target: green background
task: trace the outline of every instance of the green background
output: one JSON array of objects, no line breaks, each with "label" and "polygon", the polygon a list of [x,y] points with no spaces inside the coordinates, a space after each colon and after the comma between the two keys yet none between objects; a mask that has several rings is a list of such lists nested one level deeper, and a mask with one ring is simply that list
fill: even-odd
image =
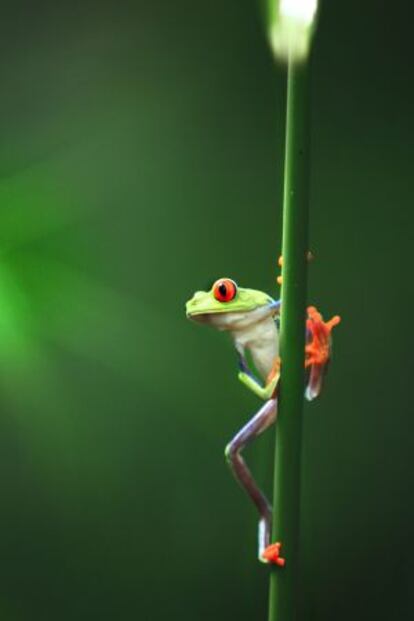
[{"label": "green background", "polygon": [[[235,356],[225,336],[185,321],[184,300],[219,276],[232,276],[241,284],[278,294],[274,281],[280,248],[283,75],[274,68],[264,37],[259,5],[248,2],[84,2],[18,3],[3,7],[1,28],[0,167],[0,475],[1,479],[0,618],[6,621],[118,619],[204,621],[267,619],[268,571],[255,560],[256,514],[225,468],[224,445],[260,404],[236,380]],[[344,321],[336,331],[334,360],[323,397],[306,408],[303,451],[301,619],[308,621],[412,619],[413,538],[412,271],[413,62],[411,17],[403,0],[390,3],[324,2],[314,49],[312,102],[311,247],[316,257],[310,269],[309,297],[327,316],[339,312]],[[247,452],[250,465],[267,489],[271,490],[273,432],[269,432]]]}]

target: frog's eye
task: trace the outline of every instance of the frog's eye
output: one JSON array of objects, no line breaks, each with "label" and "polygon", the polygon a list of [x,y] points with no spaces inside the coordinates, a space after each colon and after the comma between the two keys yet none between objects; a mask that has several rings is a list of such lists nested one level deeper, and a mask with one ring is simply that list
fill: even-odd
[{"label": "frog's eye", "polygon": [[228,302],[232,301],[235,297],[237,293],[237,285],[232,279],[222,278],[215,282],[212,289],[215,299],[221,302]]}]

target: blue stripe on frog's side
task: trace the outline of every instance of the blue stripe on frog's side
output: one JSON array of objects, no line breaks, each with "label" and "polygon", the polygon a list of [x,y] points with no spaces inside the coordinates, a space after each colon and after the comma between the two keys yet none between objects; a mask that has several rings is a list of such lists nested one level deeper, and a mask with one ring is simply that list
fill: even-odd
[{"label": "blue stripe on frog's side", "polygon": [[281,300],[274,300],[269,304],[269,308],[276,311],[280,311],[281,304]]}]

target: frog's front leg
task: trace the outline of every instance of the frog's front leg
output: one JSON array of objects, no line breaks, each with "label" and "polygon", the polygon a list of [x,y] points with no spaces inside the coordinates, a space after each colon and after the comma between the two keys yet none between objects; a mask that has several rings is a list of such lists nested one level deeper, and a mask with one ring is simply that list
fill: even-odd
[{"label": "frog's front leg", "polygon": [[271,398],[275,395],[280,377],[280,357],[276,358],[272,369],[267,378],[265,385],[262,385],[251,372],[244,358],[242,356],[239,361],[239,371],[238,378],[246,387],[263,400],[267,400]]},{"label": "frog's front leg", "polygon": [[[261,562],[273,562],[283,567],[285,560],[279,557],[280,543],[269,547],[272,512],[271,506],[264,494],[260,489],[254,479],[241,454],[242,450],[259,435],[275,422],[277,414],[277,399],[269,399],[258,412],[236,435],[227,446],[225,452],[226,457],[235,477],[251,498],[259,512],[260,517],[258,535],[258,557]],[[265,554],[271,547],[273,555]]]}]

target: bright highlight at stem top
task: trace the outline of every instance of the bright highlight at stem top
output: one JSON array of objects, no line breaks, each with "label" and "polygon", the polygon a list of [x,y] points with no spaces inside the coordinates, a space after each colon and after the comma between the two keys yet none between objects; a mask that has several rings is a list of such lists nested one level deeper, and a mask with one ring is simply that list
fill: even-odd
[{"label": "bright highlight at stem top", "polygon": [[269,33],[271,46],[276,58],[285,61],[291,61],[296,63],[305,61],[308,56],[315,24],[318,5],[318,0],[271,0],[270,5],[270,28]]},{"label": "bright highlight at stem top", "polygon": [[281,16],[294,19],[303,22],[308,25],[312,24],[317,10],[317,0],[281,0],[279,11]]}]

